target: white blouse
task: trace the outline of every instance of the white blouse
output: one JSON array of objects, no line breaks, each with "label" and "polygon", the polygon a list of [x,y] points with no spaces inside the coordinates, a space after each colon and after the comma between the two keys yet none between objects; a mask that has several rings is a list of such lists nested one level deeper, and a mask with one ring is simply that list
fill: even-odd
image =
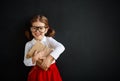
[{"label": "white blouse", "polygon": [[[49,54],[55,59],[53,62],[54,64],[55,60],[58,60],[57,59],[60,55],[65,49],[65,48],[61,43],[57,41],[53,38],[52,37],[48,37],[44,36],[44,37],[40,42],[47,46],[51,48],[53,48],[53,51]],[[32,58],[27,59],[26,56],[27,53],[36,42],[35,38],[34,40],[33,38],[32,40],[27,42],[25,46],[25,52],[24,57],[24,61],[23,61],[26,66],[34,66],[37,65],[32,63]]]}]

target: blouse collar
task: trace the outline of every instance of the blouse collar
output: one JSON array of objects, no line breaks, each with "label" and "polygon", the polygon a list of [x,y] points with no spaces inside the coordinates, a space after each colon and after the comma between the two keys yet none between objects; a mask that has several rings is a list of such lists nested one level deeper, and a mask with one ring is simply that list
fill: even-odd
[{"label": "blouse collar", "polygon": [[[46,41],[46,36],[44,36],[42,40],[39,42],[44,43],[42,42]],[[35,44],[37,41],[33,38],[31,41],[32,44]]]}]

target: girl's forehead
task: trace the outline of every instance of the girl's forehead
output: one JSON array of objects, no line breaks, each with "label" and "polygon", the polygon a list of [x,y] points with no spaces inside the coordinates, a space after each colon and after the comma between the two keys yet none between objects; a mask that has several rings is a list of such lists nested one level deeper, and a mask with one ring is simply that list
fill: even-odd
[{"label": "girl's forehead", "polygon": [[32,26],[45,26],[45,24],[39,21],[38,22],[34,22],[33,21]]}]

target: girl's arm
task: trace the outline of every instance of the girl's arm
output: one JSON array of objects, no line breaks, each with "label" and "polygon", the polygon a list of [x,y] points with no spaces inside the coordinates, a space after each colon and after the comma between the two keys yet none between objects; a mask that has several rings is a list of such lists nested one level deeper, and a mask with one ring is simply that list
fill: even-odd
[{"label": "girl's arm", "polygon": [[51,37],[47,38],[49,39],[49,43],[52,48],[54,49],[50,54],[56,61],[57,59],[60,55],[61,54],[62,54],[65,49],[66,48],[62,45],[64,44],[62,44]]},{"label": "girl's arm", "polygon": [[37,64],[32,62],[32,58],[27,59],[26,57],[26,53],[27,54],[29,50],[32,46],[29,41],[27,44],[26,42],[25,48],[24,57],[24,61],[23,61],[26,66],[36,66],[34,65]]},{"label": "girl's arm", "polygon": [[50,45],[53,49],[53,51],[49,54],[51,55],[48,55],[46,59],[44,59],[41,65],[41,67],[45,70],[47,70],[50,66],[53,61],[53,60],[57,60],[57,59],[60,55],[65,49],[65,48],[62,44],[58,42],[54,39],[51,37],[47,39],[49,40],[48,41]]}]

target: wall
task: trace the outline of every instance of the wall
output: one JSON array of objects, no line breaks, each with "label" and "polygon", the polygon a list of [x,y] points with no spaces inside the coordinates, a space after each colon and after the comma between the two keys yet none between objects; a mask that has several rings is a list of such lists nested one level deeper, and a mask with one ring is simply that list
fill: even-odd
[{"label": "wall", "polygon": [[50,26],[54,28],[56,31],[55,39],[63,43],[66,48],[65,52],[58,58],[57,63],[59,69],[62,77],[63,77],[63,81],[116,81],[120,81],[119,74],[120,62],[119,58],[120,50],[120,34],[119,21],[118,23],[119,17],[119,4],[117,1],[113,0],[58,0],[10,0],[6,1],[4,0],[1,4],[1,14],[0,19],[1,17],[0,37],[1,37],[0,41],[1,57],[0,61],[1,67],[1,80],[6,81],[27,81],[27,75],[30,69],[30,67],[26,67],[23,63],[24,51],[24,46],[27,41],[27,40],[24,35],[24,31],[28,26],[29,21],[32,16],[37,14],[41,14],[41,13],[47,16],[49,20]]}]

